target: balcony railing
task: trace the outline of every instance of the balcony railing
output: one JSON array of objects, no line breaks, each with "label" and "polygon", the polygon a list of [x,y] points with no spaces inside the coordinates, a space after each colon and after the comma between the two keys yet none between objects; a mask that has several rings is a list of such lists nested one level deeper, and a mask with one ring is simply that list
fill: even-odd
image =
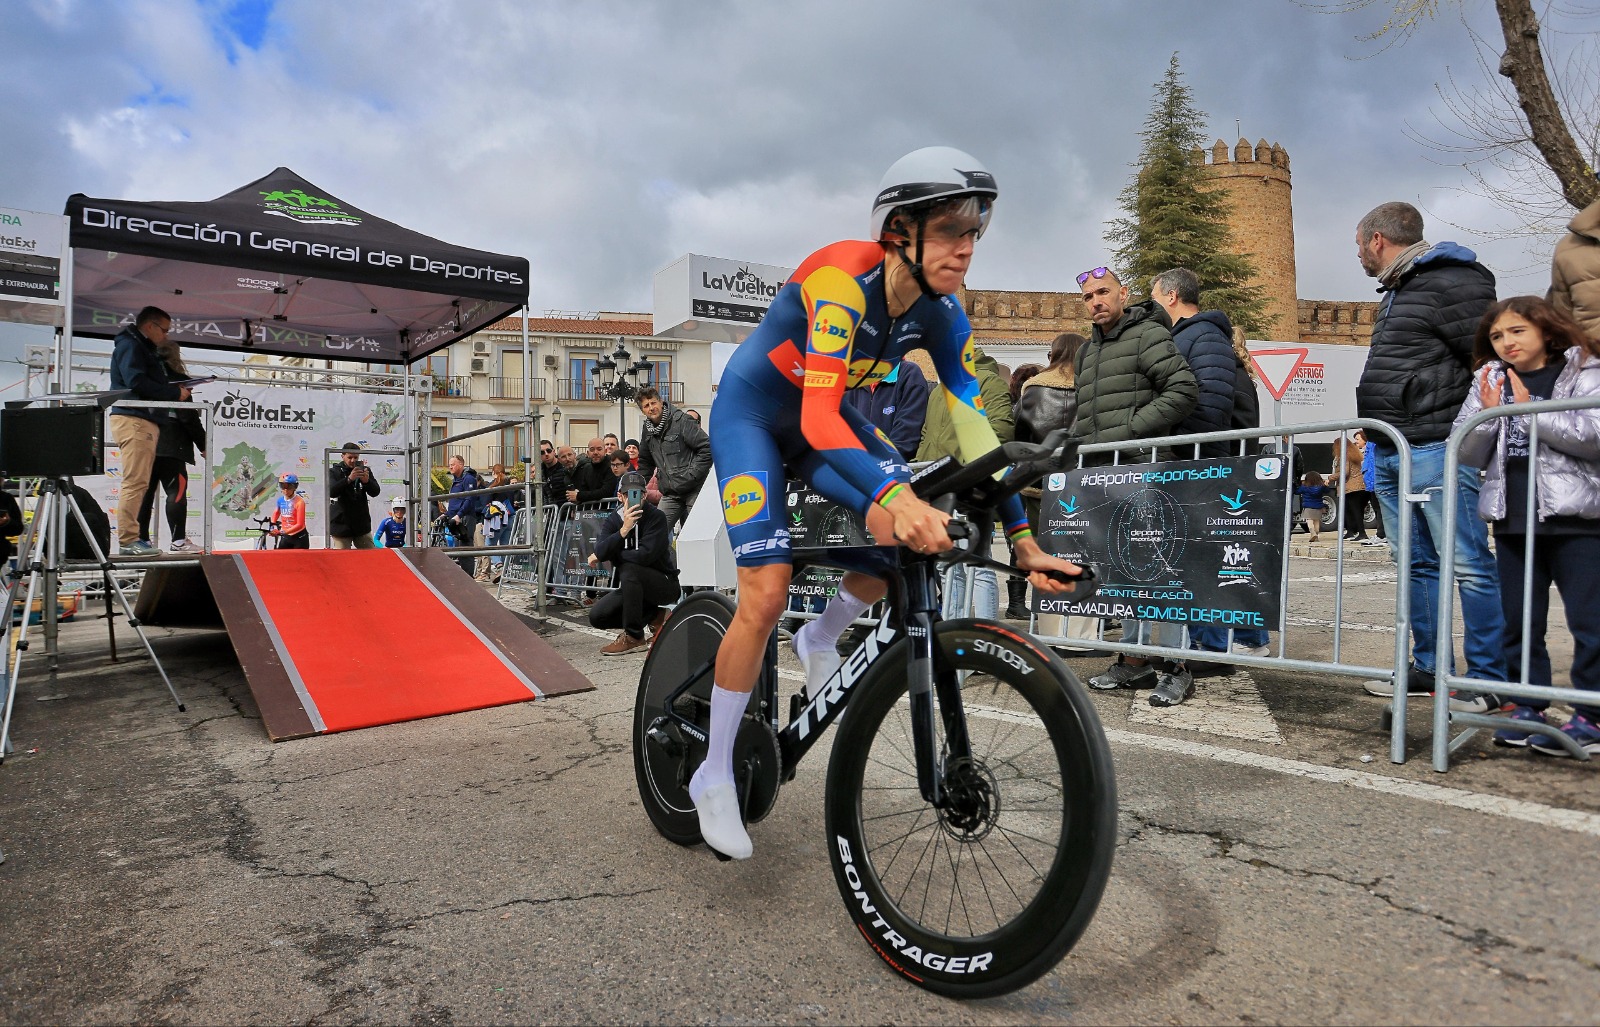
[{"label": "balcony railing", "polygon": [[[592,401],[597,402],[616,402],[615,399],[602,396],[592,378],[582,379],[563,378],[557,381],[558,402]],[[679,405],[683,402],[684,390],[684,383],[680,381],[656,382],[656,387],[671,404]]]},{"label": "balcony railing", "polygon": [[[489,379],[491,400],[522,399],[524,379],[520,377],[511,378],[493,377]],[[546,381],[542,378],[534,378],[531,383],[532,389],[530,399],[535,402],[545,402],[547,393]]]},{"label": "balcony railing", "polygon": [[434,376],[432,393],[434,397],[443,398],[468,398],[470,394],[470,376]]}]

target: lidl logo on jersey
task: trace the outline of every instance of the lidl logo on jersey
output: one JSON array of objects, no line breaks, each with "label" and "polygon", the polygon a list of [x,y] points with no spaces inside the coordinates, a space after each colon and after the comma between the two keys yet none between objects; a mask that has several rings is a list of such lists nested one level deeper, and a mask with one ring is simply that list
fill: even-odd
[{"label": "lidl logo on jersey", "polygon": [[970,334],[969,334],[963,346],[961,356],[963,367],[971,374],[975,375],[975,353],[976,345]]},{"label": "lidl logo on jersey", "polygon": [[849,383],[850,387],[859,387],[879,384],[890,372],[895,365],[887,361],[871,357],[862,357],[851,361]]},{"label": "lidl logo on jersey", "polygon": [[811,330],[811,349],[815,352],[826,354],[838,354],[847,348],[857,320],[855,313],[837,304],[823,302],[819,303]]},{"label": "lidl logo on jersey", "polygon": [[720,482],[725,521],[730,527],[768,518],[766,472],[754,472],[734,475]]}]

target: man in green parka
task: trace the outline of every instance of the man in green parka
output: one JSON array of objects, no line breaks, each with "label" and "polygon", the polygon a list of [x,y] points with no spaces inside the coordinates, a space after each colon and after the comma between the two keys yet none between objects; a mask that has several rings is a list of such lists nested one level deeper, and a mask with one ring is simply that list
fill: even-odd
[{"label": "man in green parka", "polygon": [[[1174,433],[1175,426],[1191,413],[1200,397],[1197,380],[1177,348],[1154,299],[1129,305],[1129,291],[1108,267],[1097,267],[1076,277],[1094,326],[1088,343],[1079,350],[1075,361],[1078,407],[1071,435],[1087,444],[1155,438]],[[1106,672],[1089,679],[1095,689],[1154,688],[1148,700],[1152,706],[1176,706],[1194,694],[1193,678],[1183,662],[1119,656]],[[1183,626],[1123,619],[1123,639],[1177,648],[1188,645]],[[1086,455],[1085,464],[1110,464],[1111,453]],[[1122,451],[1123,463],[1148,459],[1149,453]],[[1175,458],[1163,449],[1161,459]]]}]

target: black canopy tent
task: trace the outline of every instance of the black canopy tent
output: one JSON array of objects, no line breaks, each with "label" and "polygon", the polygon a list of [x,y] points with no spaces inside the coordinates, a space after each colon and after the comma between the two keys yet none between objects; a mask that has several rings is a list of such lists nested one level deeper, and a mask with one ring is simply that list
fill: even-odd
[{"label": "black canopy tent", "polygon": [[67,202],[72,276],[68,346],[72,335],[112,338],[146,304],[158,305],[174,316],[172,338],[185,346],[386,364],[408,364],[527,305],[529,261],[448,244],[370,215],[280,166],[267,176],[216,199],[202,202],[140,202],[72,196]]}]

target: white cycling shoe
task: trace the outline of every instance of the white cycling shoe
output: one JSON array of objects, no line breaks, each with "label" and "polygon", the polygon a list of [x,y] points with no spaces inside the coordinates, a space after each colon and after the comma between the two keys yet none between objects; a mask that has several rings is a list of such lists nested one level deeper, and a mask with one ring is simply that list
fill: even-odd
[{"label": "white cycling shoe", "polygon": [[742,860],[750,858],[753,853],[753,846],[742,821],[736,791],[732,784],[719,784],[706,787],[696,802],[696,810],[702,837],[707,845],[731,859]]},{"label": "white cycling shoe", "polygon": [[806,675],[805,701],[809,702],[817,696],[823,687],[839,669],[843,662],[835,647],[818,647],[805,656],[801,656],[799,636],[809,628],[809,624],[795,632],[791,639],[791,648],[801,663]]}]

